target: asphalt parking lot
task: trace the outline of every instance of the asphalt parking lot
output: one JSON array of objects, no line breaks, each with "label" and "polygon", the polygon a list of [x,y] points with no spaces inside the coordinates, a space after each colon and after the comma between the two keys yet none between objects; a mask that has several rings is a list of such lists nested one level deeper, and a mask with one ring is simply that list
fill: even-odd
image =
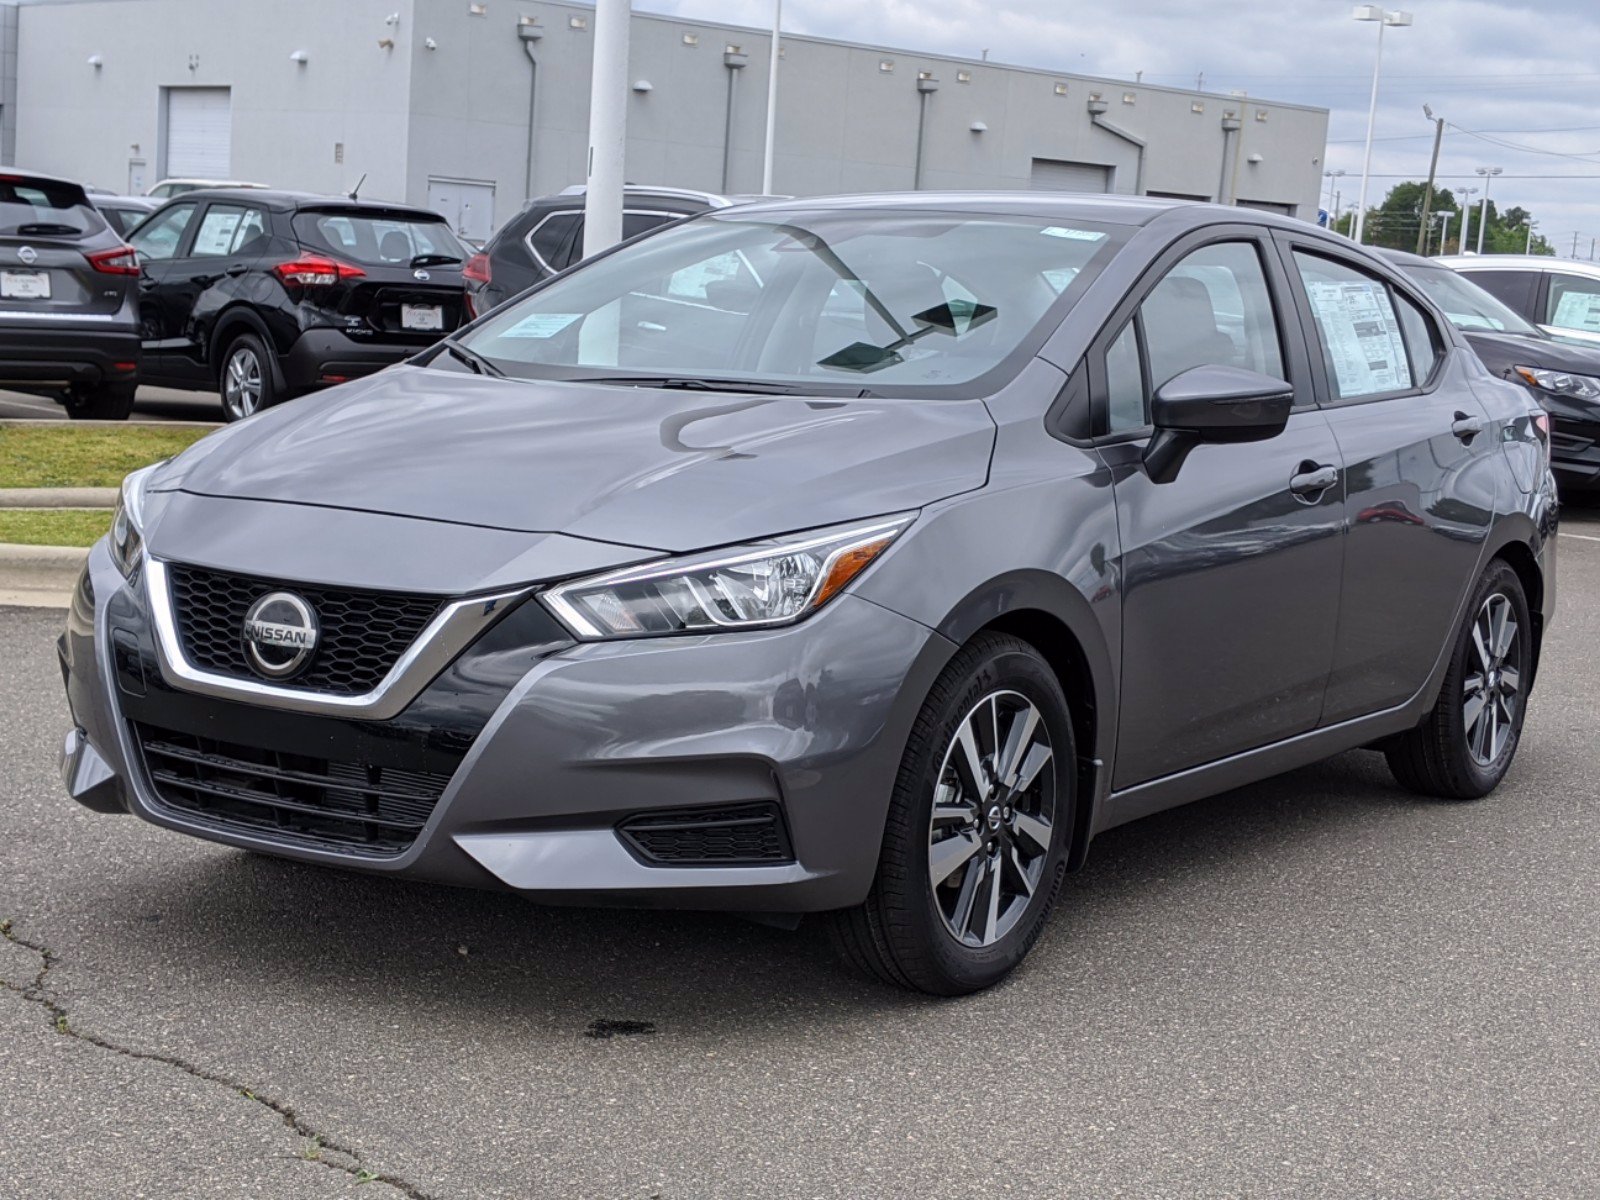
[{"label": "asphalt parking lot", "polygon": [[[66,718],[52,646],[61,613],[0,608],[0,916],[10,923],[0,950],[0,1194],[9,1197],[700,1197],[1235,1196],[1594,1197],[1600,1188],[1600,779],[1592,649],[1600,638],[1600,509],[1570,513],[1560,545],[1560,607],[1517,765],[1494,798],[1462,806],[1418,801],[1395,788],[1377,756],[1360,752],[1123,828],[1101,838],[1035,953],[1011,981],[979,997],[943,1003],[898,994],[846,974],[814,928],[790,934],[716,916],[540,909],[511,897],[401,884],[259,858],[76,808],[62,793],[53,765]],[[595,1022],[638,1022],[633,1034],[586,1036]]]},{"label": "asphalt parking lot", "polygon": [[[222,418],[220,403],[214,392],[201,393],[154,387],[141,387],[137,393],[132,419],[138,421],[191,421],[220,422]],[[0,390],[0,419],[28,419],[67,420],[65,410],[51,398]]]}]

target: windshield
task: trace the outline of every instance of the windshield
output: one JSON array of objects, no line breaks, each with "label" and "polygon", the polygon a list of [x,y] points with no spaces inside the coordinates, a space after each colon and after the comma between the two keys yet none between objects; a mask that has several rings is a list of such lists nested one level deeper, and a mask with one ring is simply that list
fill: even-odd
[{"label": "windshield", "polygon": [[318,212],[302,211],[293,218],[293,228],[303,246],[335,255],[343,260],[370,266],[402,266],[446,265],[463,262],[467,255],[445,221],[369,212]]},{"label": "windshield", "polygon": [[1131,231],[1125,227],[993,214],[869,211],[740,213],[732,210],[674,224],[549,283],[461,336],[461,342],[494,367],[512,376],[583,379],[635,374],[643,378],[735,380],[795,390],[878,391],[906,384],[918,391],[973,382],[1048,333],[1044,315],[1065,310]]},{"label": "windshield", "polygon": [[1536,328],[1485,290],[1453,271],[1442,267],[1415,267],[1407,269],[1410,276],[1445,313],[1451,323],[1462,330],[1490,331],[1540,335]]}]

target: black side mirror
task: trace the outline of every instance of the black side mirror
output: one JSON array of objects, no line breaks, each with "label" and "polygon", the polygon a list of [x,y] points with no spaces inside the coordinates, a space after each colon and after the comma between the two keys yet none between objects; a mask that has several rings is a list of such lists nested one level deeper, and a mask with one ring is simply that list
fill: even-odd
[{"label": "black side mirror", "polygon": [[1284,431],[1293,405],[1293,389],[1288,382],[1242,368],[1222,365],[1202,365],[1179,374],[1158,389],[1150,404],[1155,432],[1142,458],[1152,482],[1163,483],[1173,480],[1192,448],[1203,443],[1235,443],[1270,439]]}]

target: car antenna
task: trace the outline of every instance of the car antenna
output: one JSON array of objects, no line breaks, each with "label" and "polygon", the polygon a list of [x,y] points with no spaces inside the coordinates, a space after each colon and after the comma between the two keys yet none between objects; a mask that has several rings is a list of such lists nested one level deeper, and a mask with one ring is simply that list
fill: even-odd
[{"label": "car antenna", "polygon": [[360,188],[364,183],[367,173],[363,173],[356,185],[352,188],[348,194],[348,198],[353,202],[358,200],[358,195]]}]

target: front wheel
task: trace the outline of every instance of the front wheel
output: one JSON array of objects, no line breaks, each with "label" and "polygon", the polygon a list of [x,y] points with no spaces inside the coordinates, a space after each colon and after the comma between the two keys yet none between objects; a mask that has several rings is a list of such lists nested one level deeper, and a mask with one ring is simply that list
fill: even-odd
[{"label": "front wheel", "polygon": [[1040,934],[1061,886],[1076,801],[1075,745],[1067,703],[1053,671],[1034,647],[1012,636],[984,633],[963,648],[940,675],[914,724],[893,794],[876,878],[865,904],[834,915],[834,939],[848,961],[886,981],[934,994],[959,996],[997,983],[1019,964]]},{"label": "front wheel", "polygon": [[1508,563],[1497,559],[1488,566],[1475,591],[1456,641],[1454,656],[1436,705],[1417,728],[1389,741],[1384,752],[1395,779],[1412,792],[1449,799],[1476,799],[1491,792],[1506,774],[1519,744],[1528,693],[1533,674],[1533,629],[1522,581]]},{"label": "front wheel", "polygon": [[277,402],[279,398],[276,392],[267,351],[259,338],[253,334],[242,334],[231,342],[224,357],[219,382],[219,390],[225,419],[230,422],[242,420]]}]

